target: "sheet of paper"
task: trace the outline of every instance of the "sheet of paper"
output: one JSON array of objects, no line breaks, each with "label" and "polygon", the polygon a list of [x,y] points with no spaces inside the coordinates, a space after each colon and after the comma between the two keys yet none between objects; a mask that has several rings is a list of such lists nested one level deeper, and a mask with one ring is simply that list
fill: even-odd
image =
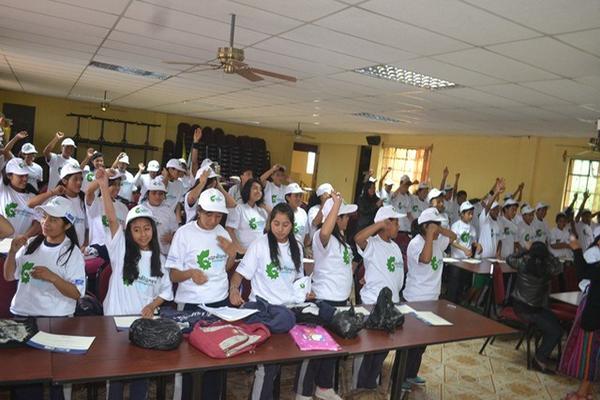
[{"label": "sheet of paper", "polygon": [[225,321],[229,322],[238,321],[258,312],[260,310],[254,309],[250,309],[227,307],[220,307],[216,308],[203,305],[197,305],[201,308],[213,315]]},{"label": "sheet of paper", "polygon": [[411,307],[405,304],[401,304],[403,305],[398,305],[394,306],[402,313],[405,314],[416,313],[416,310],[415,310]]},{"label": "sheet of paper", "polygon": [[445,263],[453,263],[461,261],[455,258],[450,257],[447,257],[443,258],[443,260]]},{"label": "sheet of paper", "polygon": [[[360,313],[366,316],[370,315],[370,312],[365,308],[361,306],[356,306],[354,307],[355,313]],[[338,311],[346,311],[350,309],[350,306],[339,306],[335,308]]]},{"label": "sheet of paper", "polygon": [[506,263],[506,260],[499,259],[493,258],[488,258],[488,261],[494,263]]},{"label": "sheet of paper", "polygon": [[9,252],[12,242],[13,239],[11,238],[7,238],[0,241],[0,253],[5,254],[6,254]]},{"label": "sheet of paper", "polygon": [[120,331],[124,330],[128,330],[133,322],[138,319],[142,317],[138,315],[139,316],[128,316],[114,317],[114,320],[117,330]]},{"label": "sheet of paper", "polygon": [[91,346],[95,338],[96,337],[84,336],[58,335],[40,331],[30,339],[27,343],[29,346],[45,350],[56,352],[60,352],[78,354],[85,354]]},{"label": "sheet of paper", "polygon": [[479,259],[475,259],[469,258],[471,259],[466,259],[460,260],[466,263],[473,264],[480,264],[482,261]]},{"label": "sheet of paper", "polygon": [[414,314],[418,319],[424,322],[429,325],[434,326],[449,326],[453,325],[453,324],[432,312],[426,311],[419,311]]}]

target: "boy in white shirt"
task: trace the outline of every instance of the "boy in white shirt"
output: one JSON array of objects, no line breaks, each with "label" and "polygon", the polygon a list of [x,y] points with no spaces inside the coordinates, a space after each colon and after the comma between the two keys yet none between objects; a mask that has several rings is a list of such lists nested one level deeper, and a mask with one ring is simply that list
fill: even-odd
[{"label": "boy in white shirt", "polygon": [[429,184],[426,182],[421,182],[418,186],[416,193],[412,197],[412,208],[411,213],[413,220],[418,218],[423,211],[429,207],[429,203],[427,200],[427,195],[429,192]]},{"label": "boy in white shirt", "polygon": [[[43,154],[49,167],[49,173],[48,188],[54,188],[60,179],[60,172],[62,168],[66,163],[70,163],[77,167],[81,167],[79,162],[74,158],[72,156],[76,147],[75,142],[70,138],[64,138],[64,132],[57,132],[51,141],[46,146],[44,149]],[[55,146],[57,142],[63,138],[61,145],[62,149],[61,154],[52,153],[52,150]]]},{"label": "boy in white shirt", "polygon": [[113,163],[112,168],[116,169],[120,172],[122,177],[121,184],[121,188],[117,197],[126,204],[131,203],[132,199],[133,192],[135,188],[135,178],[127,169],[130,163],[128,155],[122,151],[117,157]]},{"label": "boy in white shirt", "polygon": [[387,176],[392,169],[391,167],[388,167],[382,177],[379,181],[377,196],[383,201],[382,205],[391,205],[392,197],[392,188],[394,183],[392,179],[388,178],[386,179]]},{"label": "boy in white shirt", "polygon": [[571,235],[568,224],[568,219],[567,215],[563,213],[558,213],[555,219],[557,225],[550,231],[549,240],[549,249],[552,255],[553,255],[561,260],[573,260],[573,253],[569,244]]},{"label": "boy in white shirt", "polygon": [[[264,199],[267,206],[271,208],[280,203],[285,203],[286,175],[286,171],[284,166],[276,164],[273,167],[261,175],[260,179],[264,186]],[[271,181],[267,180],[271,177]]]},{"label": "boy in white shirt", "polygon": [[[139,169],[137,174],[135,175],[133,184],[137,188],[139,188],[140,193],[139,204],[143,201],[145,195],[153,180],[157,177],[160,170],[160,163],[155,160],[151,160],[146,168],[143,163],[138,164]],[[144,174],[141,173],[146,169],[148,173]]]},{"label": "boy in white shirt", "polygon": [[578,212],[575,218],[575,223],[576,231],[581,247],[584,251],[592,244],[594,239],[593,232],[591,225],[592,219],[592,212],[588,209],[585,208],[585,205],[590,196],[589,192],[586,191],[583,195],[583,199]]},{"label": "boy in white shirt", "polygon": [[443,228],[449,228],[450,224],[448,216],[445,211],[444,192],[434,187],[427,195],[427,199],[430,207],[436,208],[442,217],[446,219],[442,223]]},{"label": "boy in white shirt", "polygon": [[449,219],[449,224],[451,225],[459,219],[459,206],[455,199],[457,191],[459,179],[460,179],[460,173],[455,174],[455,180],[454,185],[447,184],[447,179],[449,172],[448,168],[446,166],[443,172],[443,177],[440,186],[440,190],[444,191],[445,212]]},{"label": "boy in white shirt", "polygon": [[533,224],[536,230],[536,240],[546,243],[548,241],[549,235],[550,230],[545,220],[549,206],[542,202],[538,202],[535,208],[535,216]]},{"label": "boy in white shirt", "polygon": [[529,248],[534,241],[539,241],[536,235],[536,230],[533,224],[534,214],[535,210],[527,204],[521,211],[523,222],[518,225],[518,234],[515,246],[518,252]]},{"label": "boy in white shirt", "polygon": [[518,226],[514,221],[518,208],[518,203],[514,198],[510,198],[504,201],[502,209],[502,216],[499,217],[500,227],[502,231],[501,240],[502,245],[501,248],[500,258],[504,259],[515,252],[515,242],[517,242]]}]

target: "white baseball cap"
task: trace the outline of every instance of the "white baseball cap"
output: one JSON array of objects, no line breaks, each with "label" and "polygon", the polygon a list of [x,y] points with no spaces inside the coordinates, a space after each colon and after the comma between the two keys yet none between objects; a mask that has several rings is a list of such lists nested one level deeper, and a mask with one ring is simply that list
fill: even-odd
[{"label": "white baseball cap", "polygon": [[241,183],[241,178],[238,176],[237,176],[234,175],[229,177],[229,180],[236,183]]},{"label": "white baseball cap", "polygon": [[408,175],[403,175],[400,180],[400,184],[404,184],[406,183],[411,184],[413,183]]},{"label": "white baseball cap", "polygon": [[36,154],[37,152],[34,145],[31,143],[25,143],[21,148],[21,153],[26,154]]},{"label": "white baseball cap", "polygon": [[179,159],[177,159],[173,158],[168,161],[166,165],[166,168],[174,168],[182,172],[186,172],[186,170],[182,165]]},{"label": "white baseball cap", "polygon": [[331,184],[327,183],[322,183],[324,184],[319,185],[316,191],[316,195],[319,197],[324,194],[330,194],[332,193],[334,189]]},{"label": "white baseball cap", "polygon": [[377,179],[376,178],[371,176],[371,177],[368,178],[368,182],[377,182]]},{"label": "white baseball cap", "polygon": [[29,171],[25,168],[25,163],[23,159],[15,157],[15,158],[10,159],[6,164],[6,173],[9,174],[24,175],[28,175]]},{"label": "white baseball cap", "polygon": [[106,170],[109,180],[114,180],[122,178],[123,175],[122,174],[118,169],[111,169],[113,168]]},{"label": "white baseball cap", "polygon": [[418,186],[418,190],[427,189],[429,189],[429,184],[426,182],[421,182]]},{"label": "white baseball cap", "polygon": [[62,141],[61,146],[72,146],[76,148],[77,147],[73,139],[69,138],[66,138]]},{"label": "white baseball cap", "polygon": [[75,217],[73,213],[72,215],[71,208],[72,206],[69,200],[61,196],[56,196],[51,199],[45,204],[40,206],[35,207],[35,211],[39,212],[42,211],[51,216],[61,218],[66,218],[72,225],[75,221]]},{"label": "white baseball cap", "polygon": [[471,210],[472,210],[475,208],[473,204],[468,201],[464,201],[460,206],[459,211],[461,213]]},{"label": "white baseball cap", "polygon": [[119,158],[118,162],[121,162],[129,165],[130,163],[129,158],[127,154],[124,155],[120,158]]},{"label": "white baseball cap", "polygon": [[540,209],[546,208],[550,207],[548,205],[542,202],[538,202],[535,208],[536,211]]},{"label": "white baseball cap", "polygon": [[[338,212],[338,216],[349,214],[356,212],[359,207],[355,204],[346,204],[342,202],[342,204]],[[326,219],[332,208],[334,203],[333,199],[329,197],[324,204],[321,211],[323,216],[323,220]]]},{"label": "white baseball cap", "polygon": [[503,206],[504,208],[507,207],[520,204],[519,203],[519,202],[512,198],[513,197],[504,200]]},{"label": "white baseball cap", "polygon": [[447,220],[444,218],[443,214],[442,216],[439,212],[436,207],[430,207],[423,211],[418,218],[418,223],[419,225],[427,222],[437,222],[441,223]]},{"label": "white baseball cap", "polygon": [[495,208],[499,207],[499,203],[495,201],[494,201],[491,206],[490,209],[491,210]]},{"label": "white baseball cap", "polygon": [[140,218],[148,218],[156,222],[156,218],[155,217],[150,209],[142,205],[138,205],[128,211],[126,219],[126,225],[128,224],[135,219]]},{"label": "white baseball cap", "polygon": [[167,190],[163,182],[159,179],[154,179],[150,181],[147,191],[162,191],[166,193],[168,191]]},{"label": "white baseball cap", "polygon": [[444,192],[446,192],[453,191],[454,189],[453,185],[447,184],[444,187]]},{"label": "white baseball cap", "polygon": [[522,215],[532,213],[536,210],[533,208],[528,204],[520,210]]},{"label": "white baseball cap", "polygon": [[432,200],[441,196],[444,195],[444,192],[436,188],[434,188],[430,190],[427,196],[427,201],[430,202]]},{"label": "white baseball cap", "polygon": [[147,171],[150,172],[157,172],[160,170],[160,166],[159,162],[155,160],[151,160],[148,164]]},{"label": "white baseball cap", "polygon": [[390,178],[386,178],[385,182],[384,180],[384,185],[388,186],[392,186],[394,185],[394,181]]},{"label": "white baseball cap", "polygon": [[179,160],[187,169],[187,160],[184,158],[180,158]]},{"label": "white baseball cap", "polygon": [[68,176],[74,174],[83,172],[80,167],[70,163],[67,163],[67,164],[63,166],[60,172],[60,179],[63,179]]},{"label": "white baseball cap", "polygon": [[201,162],[200,167],[201,168],[208,166],[212,166],[212,164],[214,164],[212,160],[208,158],[206,158]]},{"label": "white baseball cap", "polygon": [[222,193],[216,189],[212,188],[204,191],[201,194],[198,201],[198,205],[205,211],[212,212],[217,212],[225,214],[228,214],[228,212],[225,199]]},{"label": "white baseball cap", "polygon": [[391,205],[387,205],[379,208],[374,218],[375,223],[389,219],[398,219],[406,216],[406,214],[399,213],[399,212],[395,207]]},{"label": "white baseball cap", "polygon": [[217,174],[216,173],[210,166],[205,166],[203,167],[202,167],[196,172],[195,179],[196,180],[200,179],[201,175],[205,172],[203,171],[210,170],[208,178],[213,178],[221,176]]},{"label": "white baseball cap", "polygon": [[305,193],[299,185],[299,184],[294,182],[286,186],[285,193],[285,195],[292,194],[301,194]]}]

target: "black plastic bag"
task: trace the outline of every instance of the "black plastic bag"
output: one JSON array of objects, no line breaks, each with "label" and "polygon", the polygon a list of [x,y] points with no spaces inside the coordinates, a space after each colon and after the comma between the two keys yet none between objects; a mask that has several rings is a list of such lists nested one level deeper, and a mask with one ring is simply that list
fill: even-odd
[{"label": "black plastic bag", "polygon": [[182,341],[183,335],[177,323],[172,320],[162,318],[154,319],[149,319],[141,318],[134,321],[129,328],[129,339],[133,344],[143,348],[161,350],[171,350],[177,348]]},{"label": "black plastic bag", "polygon": [[0,348],[11,348],[24,346],[26,342],[38,332],[37,324],[35,318],[27,318],[25,319],[0,319]]},{"label": "black plastic bag", "polygon": [[394,305],[392,301],[392,293],[390,289],[385,286],[379,293],[376,304],[365,324],[367,329],[375,329],[384,330],[390,333],[394,333],[395,329],[403,325],[405,317]]},{"label": "black plastic bag", "polygon": [[321,300],[317,300],[313,303],[308,303],[302,306],[292,307],[291,309],[295,315],[297,324],[314,325],[326,326],[330,324],[336,311],[335,307],[332,306],[326,302]]},{"label": "black plastic bag", "polygon": [[160,317],[175,321],[178,325],[183,334],[192,332],[194,325],[200,321],[203,321],[209,324],[219,321],[220,319],[216,317],[204,310],[199,308],[195,310],[188,310],[178,311],[172,308],[162,307],[160,311]]},{"label": "black plastic bag", "polygon": [[365,316],[361,313],[356,313],[353,305],[351,305],[350,309],[335,313],[328,327],[332,331],[337,335],[343,338],[351,339],[356,337],[359,331],[363,329]]}]

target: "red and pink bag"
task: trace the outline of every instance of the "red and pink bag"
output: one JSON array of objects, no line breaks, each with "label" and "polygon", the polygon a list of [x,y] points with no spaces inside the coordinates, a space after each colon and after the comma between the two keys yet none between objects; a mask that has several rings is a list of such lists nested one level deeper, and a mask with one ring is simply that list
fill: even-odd
[{"label": "red and pink bag", "polygon": [[218,322],[207,326],[203,326],[198,322],[189,336],[189,341],[191,345],[211,358],[227,358],[253,350],[271,336],[269,329],[264,324],[258,323],[252,324]]}]

